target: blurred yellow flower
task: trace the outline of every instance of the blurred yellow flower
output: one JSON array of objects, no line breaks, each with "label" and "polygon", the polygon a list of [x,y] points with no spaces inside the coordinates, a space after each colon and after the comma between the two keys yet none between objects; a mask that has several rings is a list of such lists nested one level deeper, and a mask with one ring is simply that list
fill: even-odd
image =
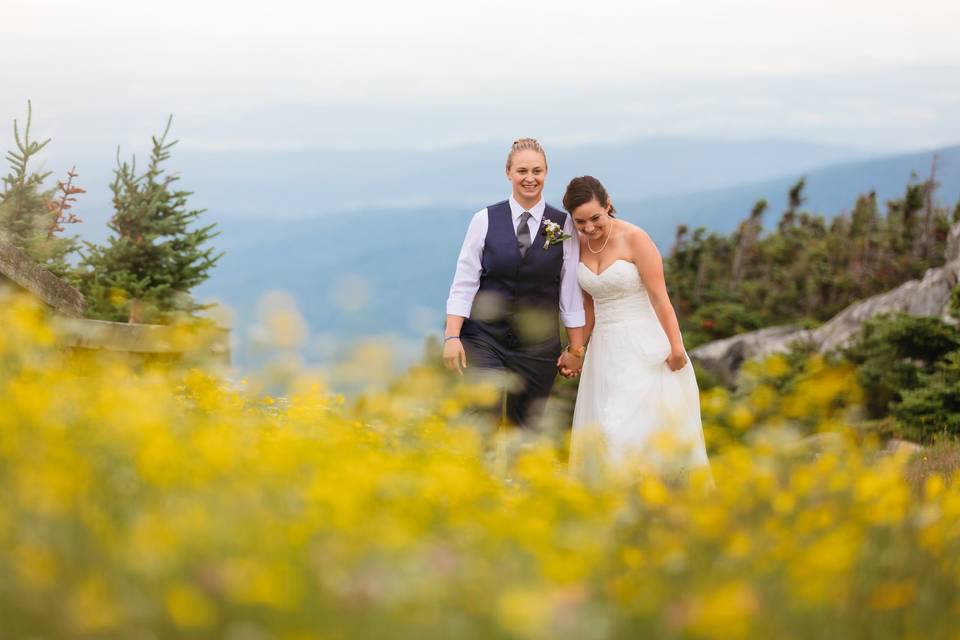
[{"label": "blurred yellow flower", "polygon": [[728,419],[731,425],[738,430],[746,430],[754,423],[754,412],[744,404],[737,404],[728,414]]},{"label": "blurred yellow flower", "polygon": [[505,592],[498,598],[497,613],[499,622],[507,632],[521,638],[533,639],[550,638],[550,624],[553,611],[552,593],[548,590],[541,588],[514,588]]},{"label": "blurred yellow flower", "polygon": [[[701,399],[711,457],[710,473],[665,474],[632,461],[613,471],[607,465],[598,431],[569,444],[578,465],[568,464],[567,432],[496,430],[466,414],[469,407],[500,402],[496,384],[472,384],[425,363],[397,378],[382,343],[369,343],[339,375],[301,369],[294,358],[276,386],[257,373],[240,385],[201,365],[132,362],[117,354],[70,354],[58,348],[38,304],[9,299],[0,312],[0,567],[7,569],[0,607],[15,637],[213,636],[282,638],[503,637],[597,640],[613,637],[804,637],[813,633],[802,621],[822,620],[870,638],[941,637],[960,588],[960,483],[954,473],[933,473],[920,482],[908,453],[889,454],[878,439],[848,425],[845,412],[861,394],[850,371],[815,356],[785,395],[770,380],[787,374],[787,361],[776,356],[746,368],[745,391],[708,390]],[[291,348],[299,339],[297,321],[264,312]],[[349,402],[335,390],[346,381],[364,385]],[[667,452],[677,439],[665,428],[652,443]],[[183,326],[184,345],[196,337]]]},{"label": "blurred yellow flower", "polygon": [[869,601],[869,606],[874,609],[881,610],[887,610],[896,609],[907,606],[913,602],[916,596],[916,586],[914,580],[905,580],[896,582],[885,582],[880,584],[875,587]]},{"label": "blurred yellow flower", "polygon": [[790,369],[786,358],[781,354],[775,354],[766,358],[762,361],[763,371],[769,377],[779,378],[787,374]]},{"label": "blurred yellow flower", "polygon": [[69,623],[76,632],[81,634],[100,633],[118,629],[122,623],[122,612],[105,580],[100,577],[93,576],[85,579],[70,596],[68,601]]},{"label": "blurred yellow flower", "polygon": [[740,581],[720,585],[710,592],[695,599],[689,613],[688,628],[698,635],[715,638],[741,638],[750,636],[753,617],[760,606],[760,600],[756,592],[749,583]]},{"label": "blurred yellow flower", "polygon": [[167,590],[165,600],[168,613],[176,626],[183,628],[208,628],[214,624],[217,616],[215,608],[206,595],[194,586],[185,584],[178,584]]},{"label": "blurred yellow flower", "polygon": [[29,587],[40,590],[49,588],[53,586],[59,574],[58,563],[53,553],[49,549],[33,544],[29,544],[18,547],[13,553],[13,557],[17,573],[21,580]]}]

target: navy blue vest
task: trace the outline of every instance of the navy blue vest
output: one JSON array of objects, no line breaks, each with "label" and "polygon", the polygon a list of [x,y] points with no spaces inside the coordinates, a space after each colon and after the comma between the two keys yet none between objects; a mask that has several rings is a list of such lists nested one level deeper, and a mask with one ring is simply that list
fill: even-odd
[{"label": "navy blue vest", "polygon": [[544,224],[548,219],[563,227],[567,214],[547,205],[539,228],[524,256],[520,255],[509,202],[503,201],[487,207],[488,225],[482,257],[480,283],[469,318],[464,323],[464,335],[475,335],[479,332],[508,348],[529,350],[539,355],[547,355],[559,352],[559,303],[563,248],[561,243],[555,244],[544,250]]}]

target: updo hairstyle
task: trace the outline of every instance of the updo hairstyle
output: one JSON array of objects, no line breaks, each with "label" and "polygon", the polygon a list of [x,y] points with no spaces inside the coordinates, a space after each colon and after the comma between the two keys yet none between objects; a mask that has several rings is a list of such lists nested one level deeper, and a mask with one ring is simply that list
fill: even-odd
[{"label": "updo hairstyle", "polygon": [[608,193],[599,180],[592,176],[587,175],[573,178],[567,186],[563,199],[563,204],[565,211],[570,212],[594,199],[607,211],[612,218],[616,211],[609,199]]},{"label": "updo hairstyle", "polygon": [[514,141],[508,154],[506,162],[506,170],[509,172],[514,154],[520,151],[529,150],[537,152],[543,156],[545,167],[547,163],[545,152],[538,141],[533,138],[521,138]]}]

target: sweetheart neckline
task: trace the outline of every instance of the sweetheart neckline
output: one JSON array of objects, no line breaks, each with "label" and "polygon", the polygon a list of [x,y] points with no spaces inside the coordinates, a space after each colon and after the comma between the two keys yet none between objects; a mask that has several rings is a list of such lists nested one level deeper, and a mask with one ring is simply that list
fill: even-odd
[{"label": "sweetheart neckline", "polygon": [[596,273],[592,270],[584,263],[582,261],[577,264],[582,266],[589,272],[596,277],[600,277],[616,264],[618,262],[623,262],[628,264],[632,264],[630,261],[623,259],[618,258],[611,262],[608,266],[598,273]]}]

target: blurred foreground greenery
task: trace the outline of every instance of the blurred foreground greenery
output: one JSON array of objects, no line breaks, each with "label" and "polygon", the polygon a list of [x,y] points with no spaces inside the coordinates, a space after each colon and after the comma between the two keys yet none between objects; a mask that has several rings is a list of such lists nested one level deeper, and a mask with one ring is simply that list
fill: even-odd
[{"label": "blurred foreground greenery", "polygon": [[609,638],[690,638],[955,637],[960,611],[960,485],[954,481],[957,452],[945,445],[918,453],[890,452],[871,433],[849,426],[861,415],[864,398],[853,367],[815,357],[792,363],[783,355],[750,366],[742,392],[711,389],[701,398],[712,471],[677,485],[627,469],[595,469],[574,478],[565,467],[565,431],[532,434],[498,431],[475,421],[465,409],[497,391],[464,384],[433,367],[421,366],[349,403],[329,391],[323,378],[309,372],[289,373],[283,398],[265,396],[258,380],[232,381],[213,370],[130,363],[63,351],[41,310],[28,300],[7,298],[0,307],[0,614],[3,637],[20,638]]}]

